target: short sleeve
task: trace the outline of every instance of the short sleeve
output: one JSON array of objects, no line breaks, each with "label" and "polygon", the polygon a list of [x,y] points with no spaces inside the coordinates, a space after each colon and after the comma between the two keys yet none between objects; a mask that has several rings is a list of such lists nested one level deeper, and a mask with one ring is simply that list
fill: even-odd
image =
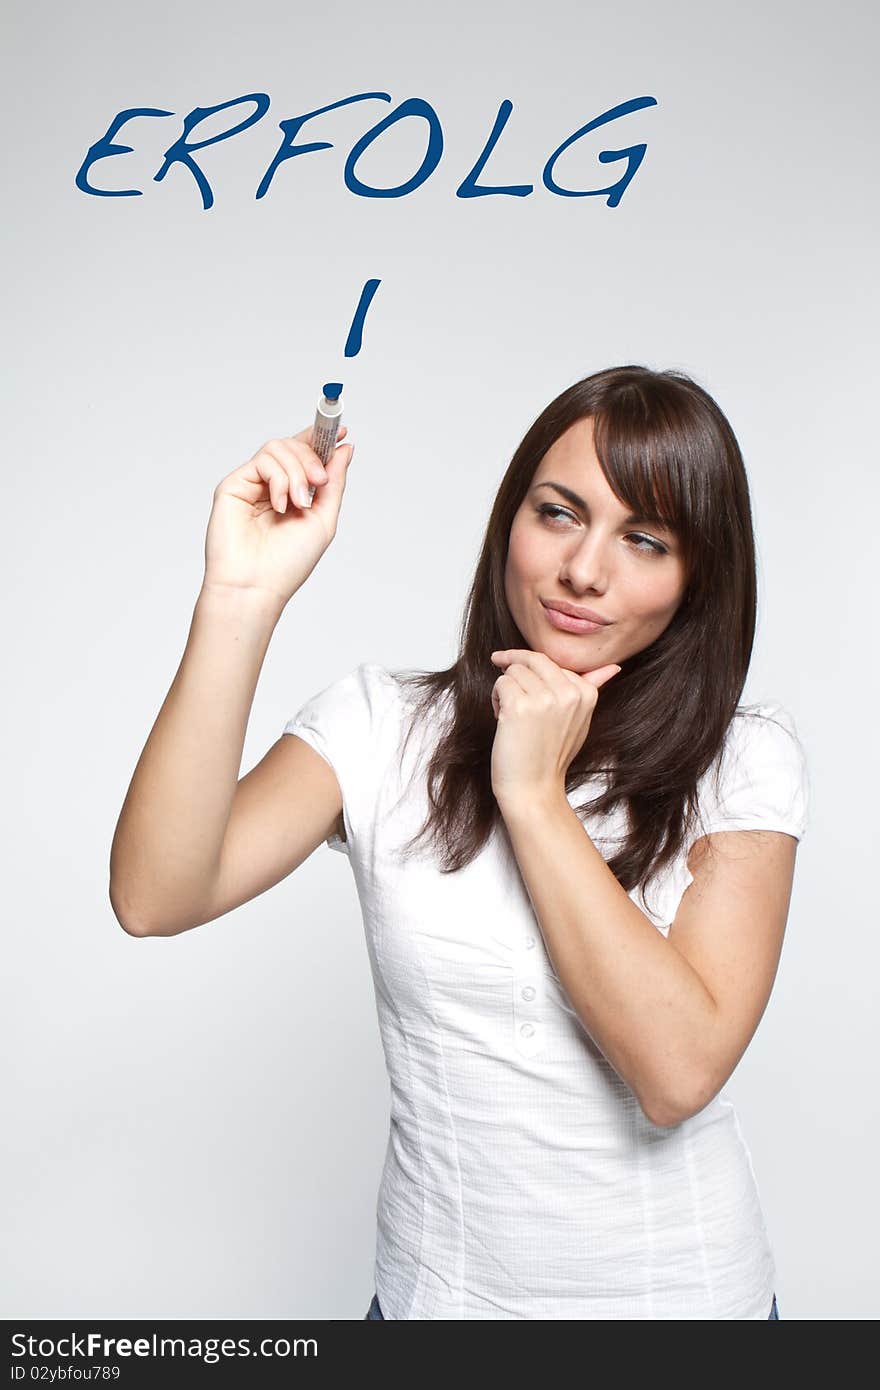
[{"label": "short sleeve", "polygon": [[372,663],[364,663],[307,700],[283,728],[283,733],[296,735],[311,746],[333,769],[341,790],[346,840],[335,832],[325,840],[328,847],[349,855],[351,845],[375,807],[376,786],[373,767],[378,727],[388,702],[390,676],[384,668]]},{"label": "short sleeve", "polygon": [[716,764],[701,780],[698,794],[700,815],[697,835],[737,829],[762,829],[782,831],[802,840],[808,824],[810,794],[807,758],[791,715],[779,704],[738,711],[731,722],[720,760],[719,780],[716,787]]}]

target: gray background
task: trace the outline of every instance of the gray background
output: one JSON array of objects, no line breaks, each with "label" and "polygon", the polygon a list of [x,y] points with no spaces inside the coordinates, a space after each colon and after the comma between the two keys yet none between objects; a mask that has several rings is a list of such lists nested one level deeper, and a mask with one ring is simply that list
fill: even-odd
[{"label": "gray background", "polygon": [[[876,193],[875,6],[788,3],[452,4],[432,15],[408,4],[54,4],[15,1],[5,7],[6,450],[3,483],[6,918],[2,1010],[6,1063],[2,1307],[5,1318],[363,1317],[372,1292],[375,1203],[387,1133],[388,1093],[356,890],[345,859],[323,847],[275,890],[215,922],[171,940],[130,938],[108,903],[109,843],[134,766],[180,660],[202,574],[204,535],[216,483],[268,439],[308,425],[323,381],[341,378],[355,453],[336,541],[284,615],[265,659],[241,769],[253,767],[304,699],[363,660],[434,668],[448,663],[489,506],[512,451],[537,412],[572,380],[629,361],[690,371],[729,414],[749,466],[760,558],[760,625],[745,699],[779,699],[792,711],[809,757],[813,796],[779,976],[761,1027],[731,1082],[776,1251],[781,1318],[876,1318],[876,922],[874,878],[876,667]],[[428,99],[442,120],[446,150],[432,178],[407,199],[359,199],[342,182],[347,151],[390,106],[361,102],[309,124],[300,137],[334,146],[283,165],[265,199],[254,195],[279,141],[278,121],[366,89]],[[199,156],[217,200],[208,212],[183,168],[151,181],[186,112],[258,90],[273,100],[260,124]],[[561,183],[596,188],[613,181],[595,153],[644,140],[649,150],[620,205],[551,195],[540,183],[545,159],[570,133],[614,104],[645,94],[660,102],[579,143],[556,167]],[[163,106],[174,118],[131,123],[117,139],[135,152],[92,167],[93,183],[144,189],[142,198],[93,199],[75,189],[75,171],[118,109]],[[425,127],[412,120],[374,146],[357,173],[381,186],[402,182],[422,160]],[[515,109],[481,181],[537,184],[530,198],[456,198],[506,96]],[[358,360],[341,356],[361,285],[380,276]]]}]

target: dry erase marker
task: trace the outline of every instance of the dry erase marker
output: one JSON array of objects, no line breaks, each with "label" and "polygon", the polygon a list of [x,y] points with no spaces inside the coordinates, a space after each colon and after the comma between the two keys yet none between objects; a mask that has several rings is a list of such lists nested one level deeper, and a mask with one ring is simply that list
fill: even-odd
[{"label": "dry erase marker", "polygon": [[[338,429],[343,409],[341,399],[342,383],[328,383],[323,386],[323,395],[318,404],[314,422],[312,448],[325,466],[335,450]],[[316,489],[314,485],[309,485],[310,502],[314,495]]]}]

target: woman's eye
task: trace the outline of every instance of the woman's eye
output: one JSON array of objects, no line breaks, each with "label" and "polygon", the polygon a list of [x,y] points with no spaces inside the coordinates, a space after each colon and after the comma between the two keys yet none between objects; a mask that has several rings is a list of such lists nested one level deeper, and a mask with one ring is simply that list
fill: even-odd
[{"label": "woman's eye", "polygon": [[641,535],[637,533],[632,533],[632,537],[634,541],[640,541],[645,544],[635,547],[639,549],[649,548],[657,553],[663,554],[667,553],[666,548],[660,543],[649,537]]},{"label": "woman's eye", "polygon": [[554,520],[561,516],[570,517],[575,520],[572,514],[564,508],[554,504],[543,504],[537,508],[539,515],[545,516],[549,519]]},{"label": "woman's eye", "polygon": [[[637,533],[630,533],[630,539],[634,542],[640,542],[633,547],[643,552],[652,551],[659,554],[668,554],[667,548],[653,538]],[[555,504],[543,504],[537,509],[539,514],[547,518],[548,522],[556,523],[560,518],[569,518],[574,521],[578,520],[569,510]]]}]

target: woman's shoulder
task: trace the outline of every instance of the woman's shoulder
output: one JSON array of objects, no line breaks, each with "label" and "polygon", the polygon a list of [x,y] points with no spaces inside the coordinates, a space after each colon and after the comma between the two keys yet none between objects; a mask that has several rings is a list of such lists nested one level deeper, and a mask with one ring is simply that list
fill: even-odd
[{"label": "woman's shoulder", "polygon": [[787,754],[799,758],[805,757],[805,749],[792,711],[780,701],[768,700],[738,706],[726,734],[722,751],[722,755],[732,747],[737,754],[750,749],[753,757],[757,752],[765,756],[775,750],[777,754]]},{"label": "woman's shoulder", "polygon": [[416,673],[391,667],[377,661],[366,661],[359,664],[342,678],[347,697],[369,710],[373,719],[383,716],[396,722],[404,721],[416,702],[416,691],[411,678]]},{"label": "woman's shoulder", "polygon": [[373,661],[365,661],[360,663],[349,672],[349,676],[356,677],[362,682],[387,689],[391,692],[402,696],[406,695],[406,684],[407,678],[417,673],[408,669],[393,668],[381,663]]},{"label": "woman's shoulder", "polygon": [[772,700],[738,706],[726,732],[722,747],[713,764],[701,780],[699,799],[709,821],[717,828],[780,828],[802,837],[806,826],[810,790],[807,754],[791,710],[781,702]]},{"label": "woman's shoulder", "polygon": [[391,672],[380,663],[365,661],[326,682],[306,698],[294,717],[285,725],[285,732],[298,732],[301,724],[330,731],[338,731],[340,737],[348,740],[369,738],[399,704],[398,684]]},{"label": "woman's shoulder", "polygon": [[350,668],[331,682],[325,689],[331,689],[343,698],[353,699],[386,700],[391,697],[400,697],[403,691],[397,674],[383,664],[373,661],[364,661]]}]

